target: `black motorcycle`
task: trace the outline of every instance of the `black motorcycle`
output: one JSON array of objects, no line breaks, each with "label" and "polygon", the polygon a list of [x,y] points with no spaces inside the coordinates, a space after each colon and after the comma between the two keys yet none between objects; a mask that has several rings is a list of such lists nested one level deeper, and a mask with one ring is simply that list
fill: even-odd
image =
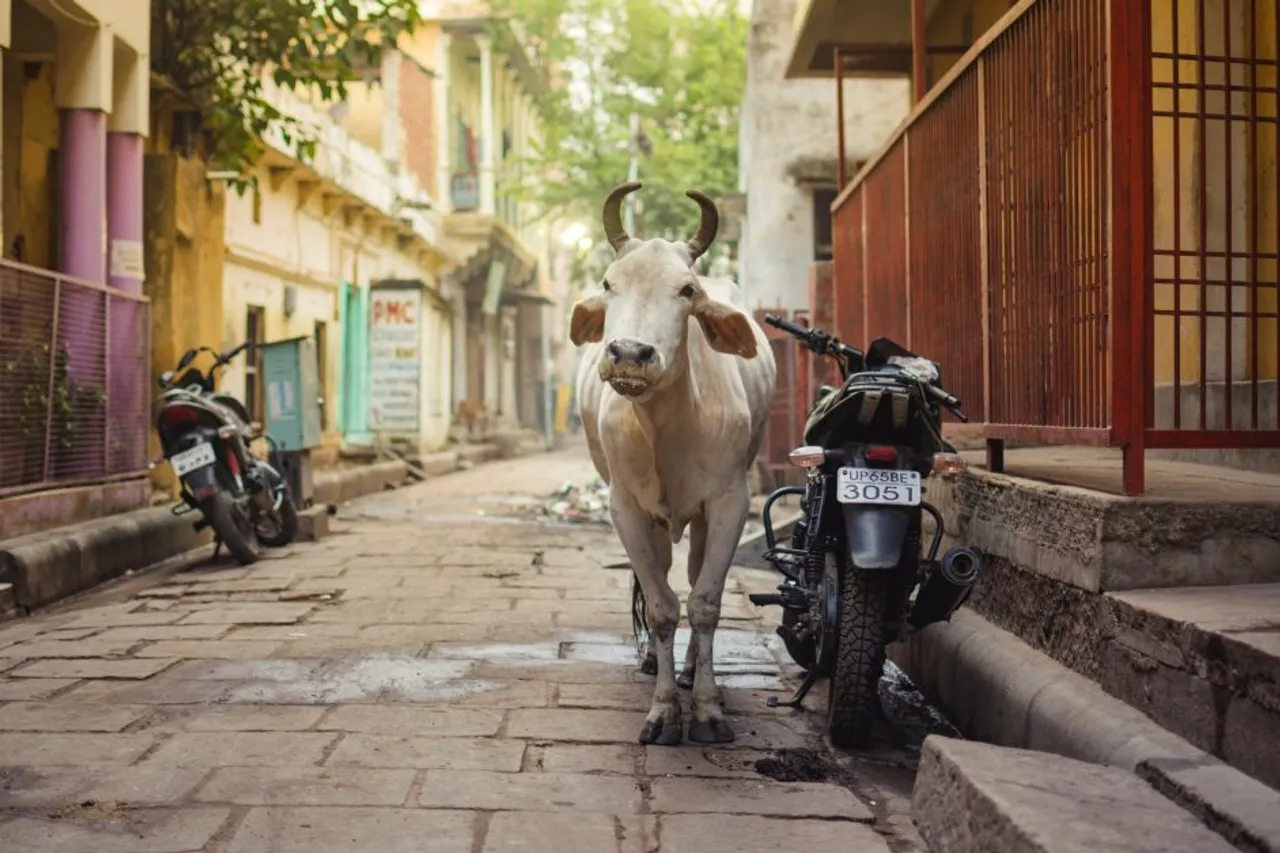
[{"label": "black motorcycle", "polygon": [[[280,465],[277,451],[269,436],[261,436],[269,445],[269,461],[257,459],[249,450],[256,437],[248,411],[236,397],[215,390],[215,373],[247,348],[247,342],[221,355],[207,346],[189,349],[173,371],[167,371],[158,378],[163,395],[154,421],[164,454],[181,484],[182,503],[172,507],[175,516],[198,510],[203,517],[193,524],[197,531],[212,527],[219,550],[223,544],[240,564],[248,565],[259,559],[258,544],[279,548],[290,543],[298,532],[298,513]],[[190,366],[200,353],[208,353],[216,357],[207,373]]]},{"label": "black motorcycle", "polygon": [[[770,314],[765,322],[792,335],[815,354],[835,359],[845,380],[840,387],[822,386],[805,424],[804,445],[790,453],[790,463],[807,470],[806,485],[780,488],[767,499],[763,512],[768,561],[785,577],[776,594],[750,595],[753,604],[784,607],[779,633],[792,659],[808,673],[793,697],[784,703],[771,698],[770,706],[798,707],[819,677],[829,678],[828,731],[835,746],[858,747],[869,744],[875,718],[882,713],[877,692],[888,645],[931,623],[949,619],[970,593],[980,568],[980,555],[967,547],[953,548],[937,560],[945,529],[939,510],[923,500],[925,477],[962,471],[965,462],[941,436],[942,408],[965,422],[959,400],[941,388],[939,366],[884,338],[877,338],[864,353],[821,330],[804,328]],[[800,495],[802,516],[794,529],[790,547],[778,547],[771,519],[772,506],[785,495]],[[936,522],[927,554],[921,555],[923,512]]]}]

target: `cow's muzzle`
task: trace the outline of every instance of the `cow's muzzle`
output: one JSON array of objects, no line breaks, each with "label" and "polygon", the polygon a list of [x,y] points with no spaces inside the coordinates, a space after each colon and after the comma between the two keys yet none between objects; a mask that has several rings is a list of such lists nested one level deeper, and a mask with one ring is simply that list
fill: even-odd
[{"label": "cow's muzzle", "polygon": [[660,371],[662,359],[653,346],[633,339],[617,339],[607,344],[600,366],[600,376],[619,394],[629,397],[639,397],[649,390]]}]

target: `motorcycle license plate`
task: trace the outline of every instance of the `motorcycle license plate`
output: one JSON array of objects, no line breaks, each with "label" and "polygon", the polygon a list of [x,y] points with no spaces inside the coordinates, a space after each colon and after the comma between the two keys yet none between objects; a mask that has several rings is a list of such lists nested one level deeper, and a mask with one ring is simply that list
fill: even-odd
[{"label": "motorcycle license plate", "polygon": [[921,475],[915,471],[857,468],[845,467],[838,470],[837,499],[840,503],[906,506],[918,506],[921,501]]},{"label": "motorcycle license plate", "polygon": [[176,476],[180,477],[215,463],[217,458],[212,444],[202,443],[172,456],[170,462]]}]

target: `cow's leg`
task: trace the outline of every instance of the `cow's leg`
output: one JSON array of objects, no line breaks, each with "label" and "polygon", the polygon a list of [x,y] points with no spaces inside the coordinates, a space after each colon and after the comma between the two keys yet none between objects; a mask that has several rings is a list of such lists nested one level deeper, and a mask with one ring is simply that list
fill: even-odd
[{"label": "cow's leg", "polygon": [[647,744],[677,745],[682,739],[681,707],[674,674],[674,639],[679,611],[679,602],[667,579],[671,558],[670,541],[665,531],[658,527],[623,489],[614,489],[611,494],[611,518],[646,598],[651,647],[657,657],[657,678],[651,707],[639,736],[639,742]]},{"label": "cow's leg", "polygon": [[[696,587],[704,560],[707,529],[707,522],[704,514],[694,518],[690,526],[690,546],[688,562],[688,579],[691,590]],[[697,655],[697,644],[691,633],[683,669],[677,680],[678,686],[684,689],[692,689],[695,679]],[[690,626],[692,631],[693,626],[691,617]]]},{"label": "cow's leg", "polygon": [[749,491],[743,481],[726,494],[708,503],[706,507],[706,537],[704,558],[699,576],[689,598],[689,613],[693,636],[690,641],[697,646],[697,663],[693,689],[694,721],[690,724],[689,739],[707,744],[734,741],[734,734],[724,716],[722,698],[715,680],[713,657],[713,641],[719,618],[721,602],[728,571],[745,523],[749,508]]}]

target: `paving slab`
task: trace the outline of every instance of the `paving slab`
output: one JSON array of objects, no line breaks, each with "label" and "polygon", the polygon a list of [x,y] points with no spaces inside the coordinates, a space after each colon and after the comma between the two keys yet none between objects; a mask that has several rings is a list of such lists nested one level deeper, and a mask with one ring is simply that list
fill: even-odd
[{"label": "paving slab", "polygon": [[521,771],[526,747],[525,741],[493,738],[421,737],[352,733],[344,736],[326,760],[326,765],[350,767],[405,768],[440,770],[478,770],[515,773]]},{"label": "paving slab", "polygon": [[256,805],[262,801],[264,791],[268,792],[272,804],[282,806],[399,806],[404,804],[416,775],[415,770],[357,767],[276,767],[222,767],[214,770],[195,798],[199,802]]},{"label": "paving slab", "polygon": [[1230,853],[1236,848],[1126,770],[1076,761],[1055,755],[930,736],[926,741],[913,795],[913,814],[923,838],[934,853],[1097,853],[1167,853],[1174,850],[1201,853]]},{"label": "paving slab", "polygon": [[868,826],[838,821],[781,819],[735,814],[674,814],[662,816],[659,820],[663,853],[772,853],[793,847],[797,839],[803,839],[806,849],[858,853],[888,853],[891,849],[883,838]]},{"label": "paving slab", "polygon": [[518,774],[477,771],[456,771],[440,770],[427,772],[425,781],[418,795],[418,802],[422,807],[541,812],[563,811],[579,813],[638,814],[642,803],[641,789],[635,780],[627,778],[561,773]]},{"label": "paving slab", "polygon": [[350,853],[357,850],[381,853],[421,853],[427,848],[433,853],[472,853],[476,835],[477,815],[461,811],[405,809],[401,808],[269,807],[251,809],[228,845],[227,853]]},{"label": "paving slab", "polygon": [[0,850],[38,851],[45,853],[188,853],[202,849],[231,815],[229,810],[222,808],[150,809],[114,808],[110,802],[97,806],[71,810],[67,816],[55,819],[20,817],[0,826]]}]

